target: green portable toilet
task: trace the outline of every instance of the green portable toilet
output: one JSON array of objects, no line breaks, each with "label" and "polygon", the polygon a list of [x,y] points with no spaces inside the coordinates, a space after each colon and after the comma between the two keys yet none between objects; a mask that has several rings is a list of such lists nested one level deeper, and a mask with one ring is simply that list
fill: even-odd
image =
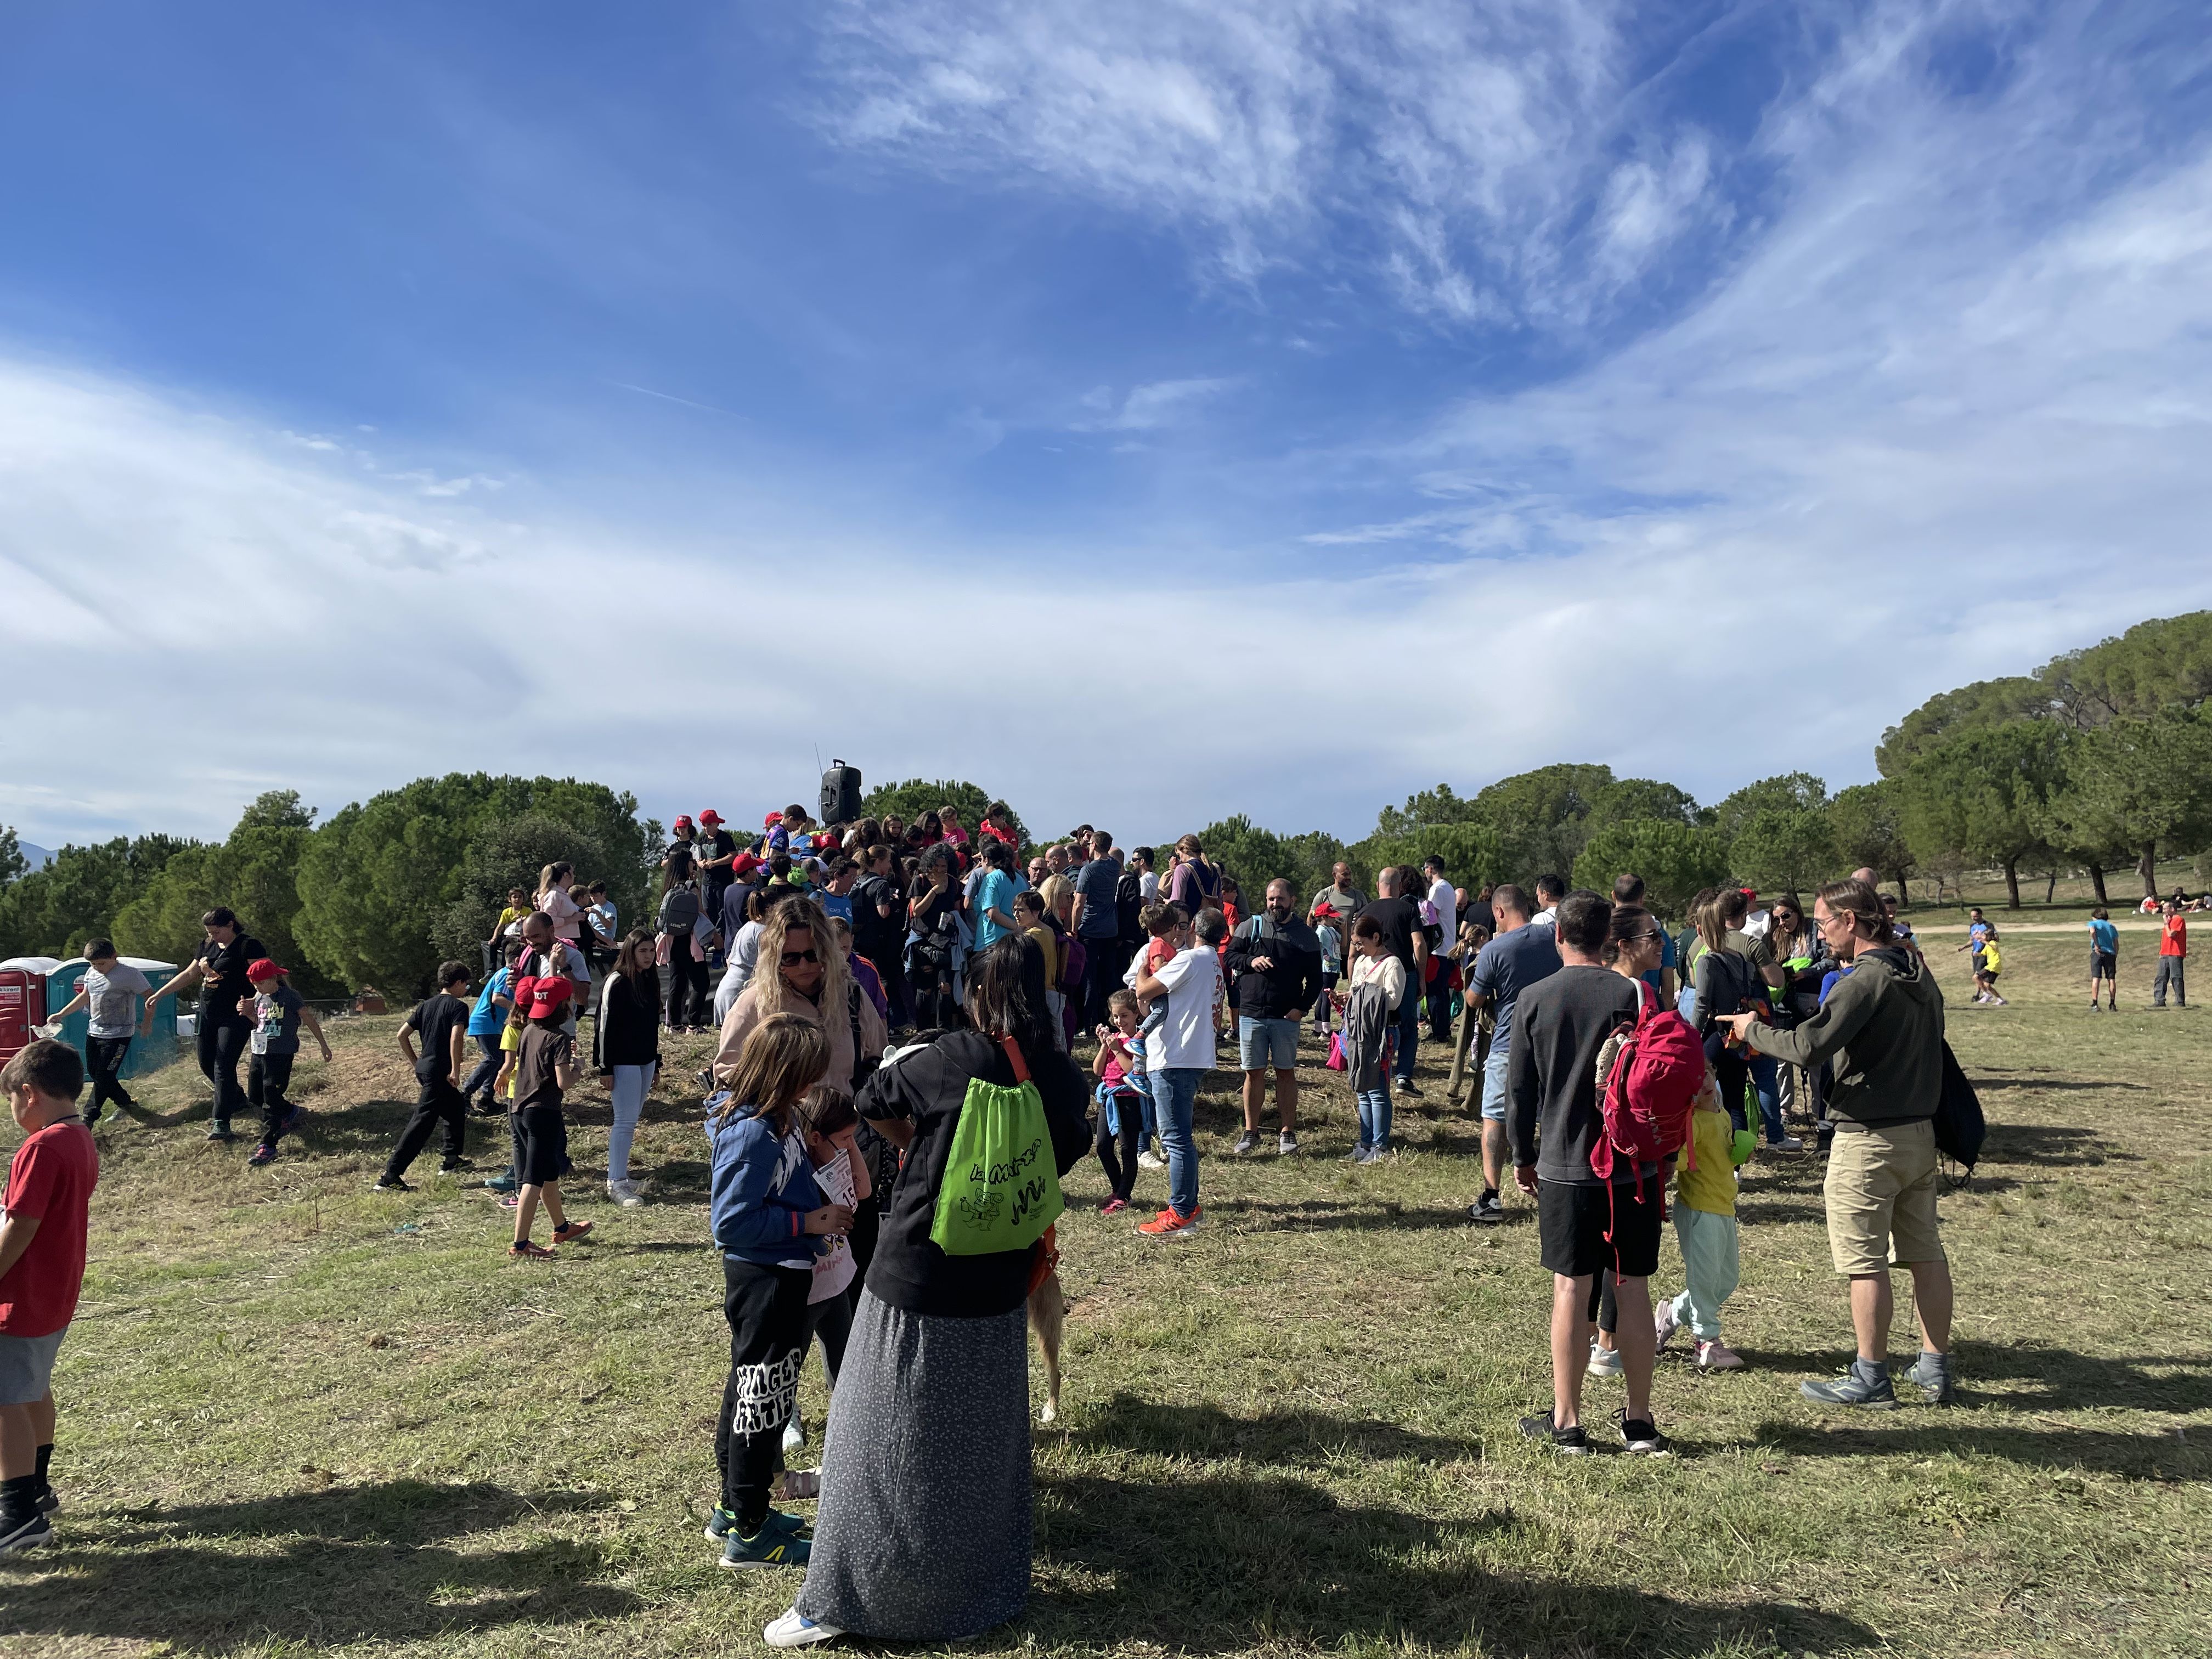
[{"label": "green portable toilet", "polygon": [[[136,1036],[118,1076],[125,1079],[143,1076],[175,1062],[179,1054],[177,1021],[173,1013],[157,1018],[152,1030],[143,1036]],[[83,957],[76,957],[58,964],[48,972],[45,1006],[50,1010],[64,1006],[77,994],[80,981],[88,964]],[[119,964],[138,969],[156,991],[179,971],[176,964],[132,957],[118,957]],[[81,1008],[64,1020],[58,1036],[83,1054],[88,1027],[88,1012]],[[137,1013],[143,1018],[143,1000],[137,1004]]]}]

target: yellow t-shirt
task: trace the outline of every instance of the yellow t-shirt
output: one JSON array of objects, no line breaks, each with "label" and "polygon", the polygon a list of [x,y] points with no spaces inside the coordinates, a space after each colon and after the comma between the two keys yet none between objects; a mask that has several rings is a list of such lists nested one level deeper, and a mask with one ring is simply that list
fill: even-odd
[{"label": "yellow t-shirt", "polygon": [[525,919],[529,913],[507,905],[501,909],[495,930],[495,934],[503,935],[509,926]]},{"label": "yellow t-shirt", "polygon": [[[501,1029],[501,1047],[504,1053],[519,1055],[522,1028],[510,1022]],[[516,1087],[520,1068],[518,1063],[511,1068],[503,1093],[510,1102],[516,1097]]]},{"label": "yellow t-shirt", "polygon": [[1732,1121],[1723,1105],[1716,1080],[1709,1070],[1706,1080],[1692,1107],[1691,1143],[1678,1157],[1676,1200],[1681,1205],[1710,1214],[1735,1215],[1738,1177],[1729,1153],[1734,1133]]}]

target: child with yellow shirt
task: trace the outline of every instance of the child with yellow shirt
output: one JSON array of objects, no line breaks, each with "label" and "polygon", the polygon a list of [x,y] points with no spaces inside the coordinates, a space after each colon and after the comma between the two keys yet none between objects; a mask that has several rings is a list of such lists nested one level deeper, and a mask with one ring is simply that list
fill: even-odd
[{"label": "child with yellow shirt", "polygon": [[1739,1225],[1735,1213],[1737,1176],[1730,1150],[1735,1133],[1713,1073],[1708,1068],[1705,1083],[1692,1104],[1691,1140],[1679,1155],[1673,1215],[1688,1286],[1677,1298],[1657,1300],[1655,1318],[1658,1346],[1662,1350],[1678,1328],[1688,1325],[1695,1340],[1695,1362],[1701,1370],[1744,1369],[1745,1361],[1721,1342],[1721,1308],[1740,1283]]}]

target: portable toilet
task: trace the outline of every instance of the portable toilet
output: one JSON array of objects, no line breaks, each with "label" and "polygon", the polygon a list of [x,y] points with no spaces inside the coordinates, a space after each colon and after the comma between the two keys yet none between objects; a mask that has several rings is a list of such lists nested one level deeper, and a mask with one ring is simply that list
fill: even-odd
[{"label": "portable toilet", "polygon": [[0,961],[0,1064],[3,1064],[34,1040],[33,1027],[46,1021],[49,975],[61,965],[58,959],[43,957],[19,957]]},{"label": "portable toilet", "polygon": [[[125,1079],[145,1075],[176,1061],[179,1053],[177,1020],[173,1017],[157,1018],[150,1032],[135,1038],[118,1075]],[[46,1007],[58,1009],[74,999],[88,963],[82,957],[58,964],[48,974]],[[179,970],[175,964],[133,957],[119,957],[119,963],[139,970],[155,991],[167,983]],[[88,1012],[81,1008],[63,1020],[59,1037],[83,1054],[88,1033]],[[141,1000],[135,1012],[143,1017],[144,1002]]]}]

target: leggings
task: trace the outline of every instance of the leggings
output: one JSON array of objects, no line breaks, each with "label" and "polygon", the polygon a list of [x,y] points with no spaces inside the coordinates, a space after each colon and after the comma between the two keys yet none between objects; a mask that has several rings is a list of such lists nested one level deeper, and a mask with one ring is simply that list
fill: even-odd
[{"label": "leggings", "polygon": [[[1131,1200],[1137,1171],[1136,1158],[1140,1146],[1144,1097],[1133,1091],[1120,1091],[1112,1109],[1101,1103],[1096,1145],[1097,1154],[1108,1177],[1113,1196],[1127,1203]],[[1120,1125],[1118,1132],[1111,1126],[1117,1115]]]},{"label": "leggings", "polygon": [[212,1009],[204,1003],[200,1007],[197,1039],[197,1058],[200,1068],[215,1089],[211,1121],[227,1126],[237,1110],[247,1103],[237,1074],[248,1045],[251,1028],[236,1019],[211,1023]]},{"label": "leggings", "polygon": [[248,1070],[248,1098],[260,1110],[263,1122],[262,1144],[275,1146],[283,1132],[285,1122],[295,1108],[285,1097],[296,1054],[288,1053],[251,1055]]},{"label": "leggings", "polygon": [[940,968],[919,967],[912,983],[915,1024],[918,1029],[947,1030],[959,1029],[963,1024],[950,965]]},{"label": "leggings", "polygon": [[665,1024],[672,1030],[706,1022],[709,1009],[707,963],[693,957],[689,937],[672,941],[667,985]]},{"label": "leggings", "polygon": [[1615,1277],[1611,1268],[1601,1268],[1593,1279],[1593,1285],[1587,1317],[1595,1321],[1601,1330],[1608,1334],[1618,1332],[1618,1317],[1615,1294]]},{"label": "leggings", "polygon": [[714,1452],[721,1482],[721,1505],[736,1516],[740,1534],[757,1534],[769,1510],[770,1487],[781,1462],[781,1434],[792,1417],[806,1335],[811,1269],[765,1267],[725,1256],[725,1315],[730,1328],[730,1370],[715,1429]]},{"label": "leggings", "polygon": [[850,1336],[854,1305],[853,1292],[860,1282],[856,1279],[854,1285],[831,1297],[807,1304],[805,1328],[808,1346],[817,1338],[823,1348],[825,1375],[834,1391]]}]

